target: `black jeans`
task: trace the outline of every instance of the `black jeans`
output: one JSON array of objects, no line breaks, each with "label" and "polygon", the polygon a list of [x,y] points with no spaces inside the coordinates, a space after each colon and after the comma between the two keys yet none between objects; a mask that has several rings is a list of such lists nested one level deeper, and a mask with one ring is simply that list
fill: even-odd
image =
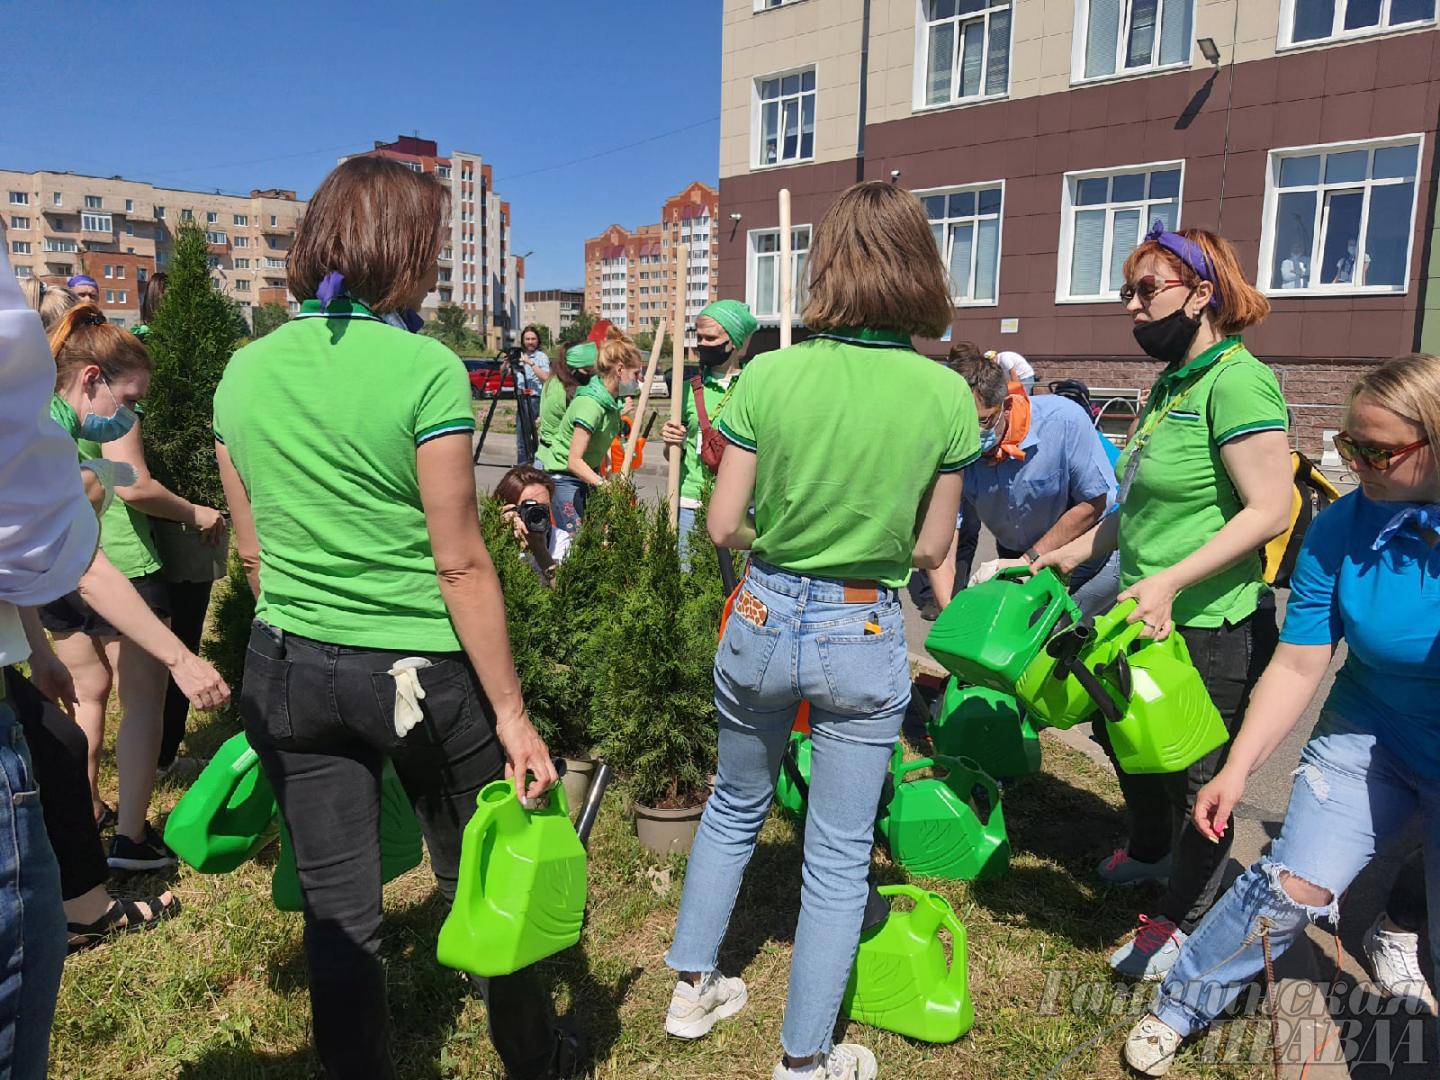
[{"label": "black jeans", "polygon": [[[1181,773],[1128,775],[1116,765],[1117,776],[1124,796],[1130,828],[1129,855],[1140,862],[1156,862],[1173,853],[1169,885],[1152,912],[1170,920],[1188,935],[1214,902],[1233,839],[1233,827],[1217,844],[1206,838],[1190,823],[1195,795],[1225,764],[1233,737],[1239,729],[1254,686],[1273,655],[1280,636],[1273,597],[1267,596],[1248,619],[1216,628],[1179,627],[1195,666],[1232,739]],[[1105,722],[1096,720],[1093,736],[1115,763]]]},{"label": "black jeans", "polygon": [[1429,909],[1426,888],[1424,861],[1424,846],[1417,848],[1402,865],[1392,886],[1385,912],[1392,922],[1402,930],[1412,933],[1422,933],[1428,924]]},{"label": "black jeans", "polygon": [[[213,582],[168,582],[167,587],[170,600],[172,630],[184,645],[198,654]],[[163,713],[163,732],[158,764],[161,769],[171,764],[177,755],[180,744],[185,735],[190,704],[188,700],[172,679],[168,683]]]},{"label": "black jeans", "polygon": [[60,868],[62,899],[71,901],[107,881],[109,869],[93,810],[87,769],[88,747],[84,733],[73,720],[13,668],[4,669],[6,694],[16,713],[30,750],[35,779],[40,792],[45,829]]},{"label": "black jeans", "polygon": [[[384,975],[378,956],[382,911],[382,875],[378,841],[380,778],[388,756],[415,808],[442,896],[454,901],[463,829],[474,811],[478,789],[503,775],[504,756],[494,730],[492,711],[464,654],[430,654],[434,665],[420,672],[424,718],[401,740],[393,728],[394,681],[387,673],[395,661],[417,653],[351,648],[283,634],[257,621],[247,654],[240,708],[248,738],[258,754],[290,830],[305,906],[305,938],[316,1047],[328,1076],[336,1080],[392,1078]],[[489,980],[487,998],[492,1042],[513,1077],[548,1079],[557,1047],[547,996],[528,970]]]}]

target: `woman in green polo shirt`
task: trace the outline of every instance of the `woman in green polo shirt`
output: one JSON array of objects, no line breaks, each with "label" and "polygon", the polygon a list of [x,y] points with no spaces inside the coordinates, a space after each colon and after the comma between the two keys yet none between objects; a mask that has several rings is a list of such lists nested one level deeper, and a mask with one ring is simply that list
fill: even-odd
[{"label": "woman in green polo shirt", "polygon": [[[117,494],[101,517],[101,546],[109,560],[132,584],[154,614],[163,621],[170,618],[169,598],[147,515],[186,522],[218,542],[226,529],[220,512],[180,498],[153,479],[146,467],[137,413],[131,407],[149,387],[151,362],[140,339],[105,323],[103,314],[91,304],[67,310],[50,332],[57,372],[51,416],[76,438],[80,461],[99,459],[121,466],[129,483],[116,483]],[[116,826],[107,858],[112,870],[159,870],[177,862],[147,819],[163,729],[162,709],[168,684],[166,666],[124,636],[75,592],[41,608],[41,623],[55,638],[55,651],[74,677],[77,695],[75,721],[85,733],[89,749],[88,769],[95,812],[101,827]],[[119,787],[118,810],[111,810],[99,797],[98,768],[110,695],[117,682],[123,714],[116,746]]]},{"label": "woman in green polo shirt", "polygon": [[924,211],[913,195],[888,183],[869,182],[845,191],[818,224],[811,251],[809,298],[803,316],[812,338],[751,360],[718,425],[728,442],[709,507],[708,530],[716,544],[754,551],[715,661],[715,702],[720,715],[718,776],[689,861],[676,934],[666,962],[680,974],[665,1023],[670,1034],[695,1039],[743,1007],[748,995],[742,980],[720,976],[716,960],[743,874],[773,798],[773,786],[798,704],[808,700],[813,734],[813,768],[806,826],[801,910],[795,941],[777,1080],[874,1080],[875,1055],[860,1045],[832,1045],[833,1031],[862,928],[876,808],[911,690],[899,592],[913,566],[934,568],[948,553],[961,496],[961,470],[979,455],[974,399],[960,376],[913,351],[911,337],[940,338],[954,316],[947,281]]},{"label": "woman in green polo shirt", "polygon": [[558,526],[573,535],[579,527],[589,489],[603,482],[600,472],[614,438],[620,433],[621,399],[637,393],[636,378],[643,365],[643,357],[628,336],[612,325],[601,344],[575,347],[567,353],[566,364],[578,370],[594,361],[595,375],[576,390],[563,415],[550,445],[541,455],[541,466],[550,472],[555,483],[555,513]]},{"label": "woman in green polo shirt", "polygon": [[[1089,533],[1035,561],[1067,572],[1119,547],[1122,600],[1136,600],[1132,622],[1143,621],[1143,635],[1159,639],[1179,631],[1228,729],[1237,730],[1250,694],[1279,641],[1274,601],[1263,579],[1259,551],[1287,526],[1293,486],[1287,437],[1287,407],[1273,373],[1246,349],[1239,335],[1268,316],[1269,303],[1244,277],[1230,243],[1200,228],[1171,233],[1158,221],[1145,241],[1126,259],[1122,294],[1140,348],[1164,364],[1119,462],[1119,509]],[[1100,866],[1101,876],[1115,883],[1168,878],[1167,890],[1140,920],[1136,935],[1112,955],[1111,964],[1119,973],[1147,980],[1163,979],[1185,939],[1214,901],[1232,837],[1203,837],[1189,820],[1195,794],[1225,763],[1229,742],[1182,773],[1142,777],[1119,774],[1130,818],[1130,840]]]},{"label": "woman in green polo shirt", "polygon": [[[213,401],[218,456],[239,548],[258,599],[239,712],[289,827],[303,899],[315,1046],[329,1077],[392,1078],[381,932],[380,787],[385,759],[391,760],[421,822],[440,893],[447,903],[455,896],[462,835],[483,785],[513,775],[522,797],[539,797],[557,777],[548,751],[529,720],[512,661],[499,583],[481,535],[471,450],[474,420],[465,368],[443,343],[415,333],[414,311],[435,284],[449,197],[433,176],[414,173],[396,161],[363,156],[344,162],[319,184],[290,252],[289,288],[302,302],[300,316],[234,354]],[[511,1076],[542,1078],[571,1075],[575,1042],[553,1030],[545,992],[527,970],[488,980],[490,1037]]]},{"label": "woman in green polo shirt", "polygon": [[563,350],[540,394],[538,433],[536,460],[537,465],[557,439],[565,412],[578,389],[594,376],[596,349],[592,342],[569,346]]},{"label": "woman in green polo shirt", "polygon": [[699,382],[708,424],[714,428],[736,386],[746,345],[759,324],[748,306],[737,300],[723,299],[710,303],[696,318],[696,354],[702,374],[684,384],[681,422],[667,421],[662,431],[666,446],[684,446],[680,477],[680,501],[678,536],[682,561],[687,558],[690,537],[701,502],[707,470],[701,459],[702,426],[696,403],[695,381]]}]

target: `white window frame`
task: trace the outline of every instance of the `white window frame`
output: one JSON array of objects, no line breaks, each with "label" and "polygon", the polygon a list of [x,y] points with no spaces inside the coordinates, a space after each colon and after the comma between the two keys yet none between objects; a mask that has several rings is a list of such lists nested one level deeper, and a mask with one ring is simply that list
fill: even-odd
[{"label": "white window frame", "polygon": [[208,211],[206,214],[206,224],[217,224],[219,214],[215,211]]},{"label": "white window frame", "polygon": [[1376,26],[1347,30],[1343,29],[1344,17],[1350,0],[1336,0],[1331,35],[1297,42],[1292,39],[1297,0],[1281,0],[1281,4],[1277,50],[1306,49],[1361,38],[1412,31],[1437,26],[1437,17],[1391,26],[1386,21],[1391,9],[1392,0],[1381,0],[1380,19]]},{"label": "white window frame", "polygon": [[124,207],[126,212],[133,212],[134,208],[134,200],[127,197],[124,201]]},{"label": "white window frame", "polygon": [[[1118,300],[1118,290],[1085,296],[1073,296],[1069,293],[1073,255],[1075,211],[1097,207],[1075,207],[1074,194],[1081,180],[1163,171],[1180,170],[1179,186],[1175,197],[1176,211],[1172,229],[1182,228],[1186,164],[1184,160],[1164,160],[1160,161],[1069,172],[1062,177],[1062,196],[1060,220],[1060,248],[1057,260],[1056,304],[1087,304],[1106,303]],[[1114,211],[1134,207],[1137,203],[1106,203],[1107,223],[1101,261],[1102,278],[1111,261],[1113,233],[1111,225]],[[1142,207],[1148,207],[1151,203],[1170,200],[1154,200],[1147,198],[1137,202]],[[1142,218],[1142,237],[1152,223]]]},{"label": "white window frame", "polygon": [[207,229],[206,234],[206,238],[207,244],[222,245],[229,245],[229,240],[228,235],[223,231],[216,229]]},{"label": "white window frame", "polygon": [[13,240],[12,238],[10,248],[11,254],[20,255],[31,255],[31,242],[27,240]]},{"label": "white window frame", "polygon": [[109,212],[99,213],[86,212],[81,214],[81,230],[87,232],[113,233],[113,217]]},{"label": "white window frame", "polygon": [[126,290],[116,290],[117,301],[115,302],[122,304],[127,303],[128,294]]},{"label": "white window frame", "polygon": [[776,10],[783,7],[791,6],[796,3],[802,2],[802,0],[754,0],[753,11],[758,14],[764,12]]},{"label": "white window frame", "polygon": [[29,206],[29,194],[26,192],[13,190],[9,192],[9,205],[20,206]]},{"label": "white window frame", "polygon": [[[984,22],[984,50],[981,63],[981,86],[988,84],[988,64],[990,52],[989,18],[1000,8],[988,8],[979,12],[961,14],[945,19],[931,21],[927,17],[926,0],[915,0],[915,20],[916,30],[912,108],[914,112],[927,112],[1006,99],[1010,93],[1015,35],[1015,11],[1019,0],[1010,0],[1010,42],[1008,47],[1005,86],[1002,91],[990,93],[983,90],[979,94],[957,97],[955,91],[960,72],[959,51],[963,39],[957,28],[963,23],[979,20]],[[952,92],[948,101],[927,103],[929,50],[928,45],[930,27],[945,22],[954,22],[958,32],[954,35],[955,60],[952,70]]]},{"label": "white window frame", "polygon": [[[755,76],[751,84],[751,167],[753,171],[772,170],[813,162],[816,158],[820,127],[819,100],[820,64],[806,64],[774,72],[770,72]],[[761,96],[761,83],[791,76],[802,76],[807,72],[814,72],[815,88],[810,91],[801,90],[797,95],[789,96],[782,94],[779,99],[780,134],[776,162],[766,163],[763,159],[764,132],[763,127],[763,104]],[[784,103],[792,98],[798,103],[800,128],[797,138],[797,152],[803,140],[803,103],[807,93],[814,97],[815,127],[810,155],[786,159],[778,157],[783,150]]]},{"label": "white window frame", "polygon": [[29,231],[31,227],[30,223],[31,219],[27,216],[19,215],[10,215],[10,231]]},{"label": "white window frame", "polygon": [[63,193],[58,191],[52,193],[52,206],[58,207],[63,206]]},{"label": "white window frame", "polygon": [[32,269],[29,265],[21,264],[15,264],[13,268],[16,278],[23,279],[32,276]]},{"label": "white window frame", "polygon": [[448,180],[452,178],[452,166],[440,165],[436,164],[435,173],[438,179]]},{"label": "white window frame", "polygon": [[232,214],[232,226],[248,227],[248,215],[238,214]]},{"label": "white window frame", "polygon": [[[1425,137],[1423,132],[1402,136],[1274,149],[1269,152],[1266,169],[1266,188],[1262,213],[1262,230],[1257,278],[1261,292],[1268,296],[1288,298],[1368,295],[1401,296],[1408,294],[1414,265],[1414,243],[1425,156]],[[1406,248],[1405,275],[1401,285],[1360,285],[1353,282],[1310,285],[1302,289],[1272,287],[1275,264],[1276,218],[1280,194],[1310,189],[1311,185],[1281,189],[1278,184],[1280,165],[1286,158],[1333,154],[1362,149],[1372,151],[1379,149],[1412,144],[1417,146],[1417,160],[1410,217],[1410,241]],[[1367,237],[1371,204],[1370,193],[1375,187],[1391,186],[1406,182],[1398,178],[1366,179],[1326,184],[1322,159],[1320,181],[1312,187],[1319,193],[1320,206],[1311,251],[1312,282],[1317,249],[1323,251],[1323,240],[1328,230],[1328,191],[1352,191],[1359,188],[1365,191],[1357,243],[1357,255],[1364,255],[1362,244]]]},{"label": "white window frame", "polygon": [[[919,190],[912,192],[923,203],[928,196],[946,196],[974,192],[977,196],[977,213],[969,218],[945,218],[945,247],[939,252],[948,277],[950,262],[950,252],[948,248],[951,242],[949,225],[958,221],[976,222],[978,235],[978,222],[993,216],[997,223],[996,250],[995,294],[993,299],[975,299],[971,296],[952,296],[952,302],[958,307],[994,307],[999,305],[1001,268],[1003,264],[1003,242],[1006,180],[1001,179],[974,183]],[[1000,210],[994,215],[978,213],[978,196],[981,191],[999,189],[1001,197]],[[973,243],[969,281],[972,294],[974,289],[978,256],[978,244]]]},{"label": "white window frame", "polygon": [[1183,60],[1161,63],[1158,59],[1163,26],[1164,7],[1163,0],[1157,0],[1155,38],[1152,53],[1157,59],[1151,63],[1131,68],[1124,67],[1124,57],[1132,25],[1135,0],[1121,0],[1125,5],[1125,13],[1118,30],[1115,48],[1115,72],[1087,77],[1085,70],[1091,0],[1076,0],[1074,30],[1072,38],[1072,56],[1071,85],[1078,85],[1098,83],[1151,75],[1162,72],[1181,70],[1192,66],[1195,44],[1195,21],[1197,0],[1186,0],[1190,5],[1190,31],[1186,36],[1186,51]]},{"label": "white window frame", "polygon": [[95,195],[85,195],[83,209],[88,210],[103,210],[103,197]]},{"label": "white window frame", "polygon": [[[762,236],[774,236],[778,239],[779,230],[778,226],[748,230],[746,242],[746,295],[747,303],[761,325],[778,325],[780,321],[779,298],[782,282],[778,274],[775,281],[776,294],[774,302],[775,313],[761,315],[758,297],[758,265],[760,254],[757,250],[757,241]],[[806,258],[805,271],[809,271],[809,254],[814,237],[813,225],[807,223],[791,224],[792,238],[791,256],[794,261],[800,253],[795,243],[794,233],[804,229],[808,234],[804,251]],[[804,306],[801,302],[804,282],[797,278],[792,296],[794,322],[799,323],[800,313]],[[779,255],[778,249],[773,255],[778,263]],[[772,253],[764,253],[768,258]]]}]

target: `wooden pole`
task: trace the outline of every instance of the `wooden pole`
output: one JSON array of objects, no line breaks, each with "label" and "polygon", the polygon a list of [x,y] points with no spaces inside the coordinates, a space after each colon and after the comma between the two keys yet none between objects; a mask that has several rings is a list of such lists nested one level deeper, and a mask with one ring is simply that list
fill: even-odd
[{"label": "wooden pole", "polygon": [[[684,368],[686,325],[686,306],[688,267],[688,245],[682,243],[676,247],[677,277],[674,323],[672,329],[671,420],[678,424],[682,419],[682,400],[684,385]],[[678,528],[680,472],[684,446],[667,447],[669,454],[669,467],[667,493],[671,525]]]},{"label": "wooden pole", "polygon": [[779,344],[782,349],[792,345],[793,323],[792,309],[793,305],[791,203],[790,191],[785,187],[778,192],[779,208],[779,276],[780,280],[779,295],[780,303]]},{"label": "wooden pole", "polygon": [[630,474],[636,446],[640,434],[646,409],[648,405],[651,386],[656,372],[666,330],[666,320],[662,317],[658,322],[654,332],[654,339],[643,382],[642,382],[630,433],[625,445],[621,474],[626,477]]}]

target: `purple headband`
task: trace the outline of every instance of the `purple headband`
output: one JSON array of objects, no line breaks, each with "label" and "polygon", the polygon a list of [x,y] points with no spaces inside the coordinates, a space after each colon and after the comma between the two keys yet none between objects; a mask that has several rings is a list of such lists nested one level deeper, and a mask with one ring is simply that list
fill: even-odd
[{"label": "purple headband", "polygon": [[1163,221],[1156,218],[1145,240],[1155,242],[1179,258],[1203,279],[1210,282],[1215,287],[1208,305],[1218,309],[1220,305],[1220,288],[1210,261],[1199,245],[1181,235],[1167,230]]},{"label": "purple headband", "polygon": [[316,291],[316,297],[322,305],[322,311],[327,311],[331,303],[339,296],[344,295],[344,276],[334,271],[327,273],[322,279]]},{"label": "purple headband", "polygon": [[82,274],[72,276],[68,279],[66,284],[68,288],[73,288],[78,285],[89,285],[98,288],[98,282],[90,276]]}]

